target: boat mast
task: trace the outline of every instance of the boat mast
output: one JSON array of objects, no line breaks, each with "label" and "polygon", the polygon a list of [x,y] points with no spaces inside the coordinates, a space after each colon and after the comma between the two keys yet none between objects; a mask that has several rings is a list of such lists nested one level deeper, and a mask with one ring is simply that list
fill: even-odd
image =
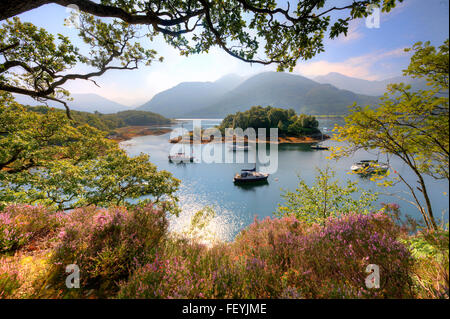
[{"label": "boat mast", "polygon": [[[181,125],[182,128],[181,133],[182,133],[181,138],[182,136],[181,141],[182,143],[183,141],[184,132],[184,128],[183,121]],[[183,142],[182,145],[182,154],[185,155],[185,146]]]}]

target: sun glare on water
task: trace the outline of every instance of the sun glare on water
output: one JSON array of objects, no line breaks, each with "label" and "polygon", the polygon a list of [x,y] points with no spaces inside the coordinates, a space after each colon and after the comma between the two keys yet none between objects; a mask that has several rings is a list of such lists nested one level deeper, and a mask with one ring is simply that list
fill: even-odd
[{"label": "sun glare on water", "polygon": [[170,223],[170,232],[199,242],[208,246],[221,242],[231,241],[238,230],[242,227],[242,223],[238,219],[232,212],[213,204],[209,201],[198,196],[195,197],[190,194],[188,195],[180,195],[179,198],[181,205],[181,212],[178,217],[172,215],[169,217]]}]

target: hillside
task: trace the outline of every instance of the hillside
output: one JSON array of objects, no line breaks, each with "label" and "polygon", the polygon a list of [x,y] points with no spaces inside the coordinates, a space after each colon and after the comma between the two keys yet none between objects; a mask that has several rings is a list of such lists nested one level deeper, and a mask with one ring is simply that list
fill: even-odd
[{"label": "hillside", "polygon": [[136,109],[139,110],[151,111],[163,115],[163,116],[175,118],[184,116],[189,113],[202,109],[211,105],[221,98],[223,94],[237,86],[243,79],[236,75],[228,75],[214,82],[183,82],[172,88],[157,94],[149,101]]},{"label": "hillside", "polygon": [[320,76],[315,77],[314,80],[320,83],[326,84],[330,84],[340,89],[349,90],[356,93],[361,94],[377,96],[383,95],[386,91],[386,85],[393,83],[398,83],[402,82],[411,85],[412,90],[425,89],[426,87],[426,83],[424,80],[420,80],[407,77],[396,77],[390,78],[383,80],[373,81],[367,80],[346,76],[342,74],[334,72],[331,72],[326,75]]},{"label": "hillside", "polygon": [[[79,124],[87,124],[100,130],[112,133],[116,129],[129,126],[149,126],[159,124],[167,124],[171,122],[171,120],[152,112],[131,110],[111,114],[93,113],[77,111],[71,111],[72,118]],[[27,109],[34,112],[45,113],[49,111],[48,106],[27,106]],[[57,110],[63,112],[63,110]]]},{"label": "hillside", "polygon": [[264,72],[251,77],[231,89],[229,85],[218,86],[216,82],[196,83],[182,83],[172,89],[162,92],[138,109],[147,110],[159,113],[167,117],[205,117],[215,118],[222,117],[235,112],[248,110],[251,106],[258,105],[265,106],[269,105],[282,108],[293,108],[297,113],[320,114],[343,114],[347,111],[347,107],[355,102],[365,105],[377,103],[377,98],[361,95],[345,90],[341,90],[329,84],[322,84],[298,75],[275,72]]},{"label": "hillside", "polygon": [[[73,98],[73,101],[69,101],[68,104],[71,110],[94,113],[96,111],[105,114],[109,114],[132,109],[133,108],[115,102],[96,94],[92,94],[71,94],[71,98]],[[17,102],[24,105],[28,105],[35,106],[42,105],[42,103],[35,100],[30,97],[22,95],[14,95]],[[48,101],[47,104],[52,107],[59,108],[64,108],[64,106],[60,103],[52,101]]]}]

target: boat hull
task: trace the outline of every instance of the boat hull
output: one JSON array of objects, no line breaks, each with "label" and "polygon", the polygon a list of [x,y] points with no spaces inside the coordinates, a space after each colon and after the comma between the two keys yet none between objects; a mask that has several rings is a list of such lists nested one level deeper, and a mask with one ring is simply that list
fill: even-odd
[{"label": "boat hull", "polygon": [[247,184],[248,183],[263,182],[267,181],[268,177],[269,176],[260,176],[262,177],[248,178],[239,178],[235,177],[233,180],[234,183],[243,183]]},{"label": "boat hull", "polygon": [[353,164],[350,168],[350,170],[354,173],[361,175],[368,175],[380,173],[384,173],[389,170],[389,165],[381,163],[375,162],[369,164],[365,164],[369,162],[367,162],[362,164],[360,163]]},{"label": "boat hull", "polygon": [[193,157],[174,157],[168,156],[169,162],[176,163],[191,163],[195,160],[194,159]]}]

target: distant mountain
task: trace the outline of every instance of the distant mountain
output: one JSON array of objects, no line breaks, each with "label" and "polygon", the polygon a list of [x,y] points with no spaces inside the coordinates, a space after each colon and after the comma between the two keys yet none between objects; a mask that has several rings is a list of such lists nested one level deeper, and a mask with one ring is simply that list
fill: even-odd
[{"label": "distant mountain", "polygon": [[[69,101],[68,104],[71,109],[77,111],[81,111],[93,113],[97,111],[101,113],[106,114],[114,113],[127,110],[131,110],[132,108],[118,103],[110,100],[99,95],[95,94],[87,93],[89,94],[70,94],[74,101]],[[42,102],[38,102],[31,98],[27,96],[23,95],[15,95],[16,101],[21,104],[35,106],[44,104]],[[64,108],[64,106],[60,103],[48,100],[47,103],[49,106],[57,108]]]},{"label": "distant mountain", "polygon": [[141,110],[154,112],[164,116],[173,118],[182,117],[211,105],[221,98],[223,94],[239,85],[244,79],[236,75],[227,75],[214,82],[183,82],[172,88],[157,94],[149,101],[136,109]]},{"label": "distant mountain", "polygon": [[424,80],[409,78],[411,77],[395,77],[383,80],[375,81],[366,80],[347,76],[335,72],[331,72],[326,75],[320,76],[315,77],[314,80],[320,83],[330,84],[338,88],[352,91],[356,93],[361,94],[376,96],[381,96],[386,92],[386,88],[388,84],[395,83],[401,83],[410,84],[412,90],[425,89],[426,87],[426,82]]},{"label": "distant mountain", "polygon": [[377,103],[378,99],[374,97],[356,94],[346,90],[341,90],[329,84],[322,84],[298,75],[276,72],[264,72],[256,75],[236,84],[237,80],[230,78],[223,79],[224,85],[219,85],[220,80],[213,83],[209,82],[184,82],[173,88],[158,94],[150,101],[137,109],[152,111],[168,117],[204,117],[216,118],[240,111],[244,111],[255,105],[280,107],[285,108],[294,108],[298,113],[319,114],[343,114],[347,112],[347,107],[355,102],[364,105]]}]

